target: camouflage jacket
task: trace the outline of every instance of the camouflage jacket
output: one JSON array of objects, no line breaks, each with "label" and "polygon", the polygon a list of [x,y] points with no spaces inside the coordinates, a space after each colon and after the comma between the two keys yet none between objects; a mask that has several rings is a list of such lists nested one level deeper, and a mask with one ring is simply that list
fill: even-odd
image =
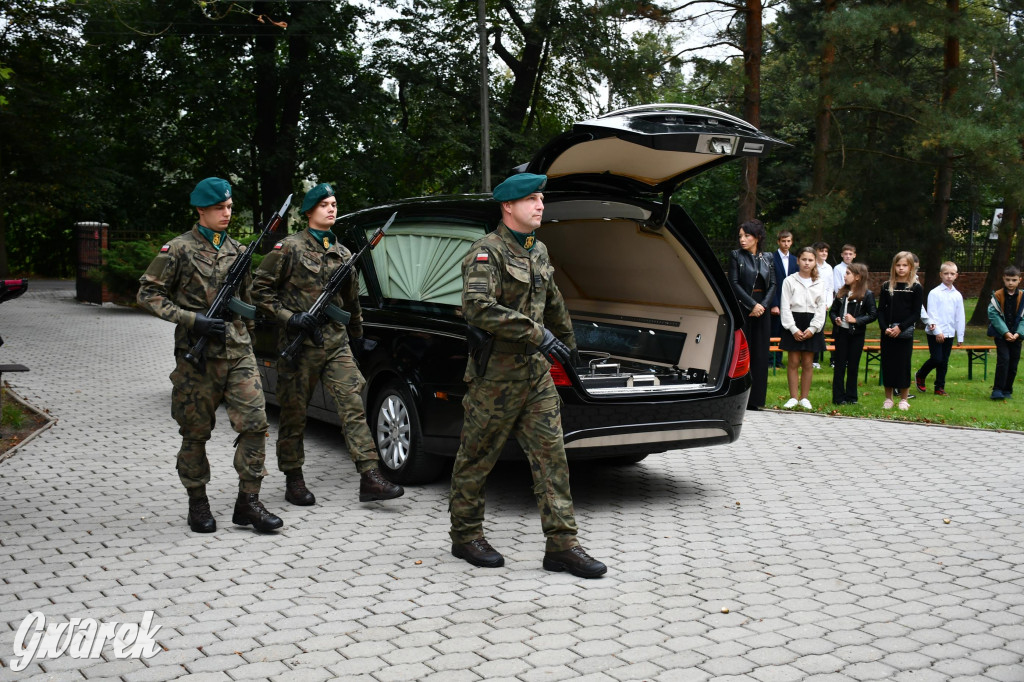
[{"label": "camouflage jacket", "polygon": [[[462,264],[463,284],[463,314],[467,322],[494,335],[495,343],[484,377],[493,380],[517,380],[534,378],[548,372],[551,364],[535,348],[542,342],[544,326],[573,350],[576,346],[571,320],[562,296],[554,281],[554,272],[545,245],[539,240],[530,252],[518,243],[508,227],[501,223],[495,231],[475,242]],[[464,378],[468,381],[478,376],[471,359]]]},{"label": "camouflage jacket", "polygon": [[[252,293],[253,299],[262,312],[276,320],[280,324],[279,346],[284,347],[288,333],[286,325],[293,314],[309,310],[323,290],[332,274],[353,256],[338,240],[327,249],[306,229],[279,241],[263,259],[255,275]],[[330,320],[322,329],[325,349],[337,348],[348,343],[348,336],[359,339],[363,334],[357,272],[353,270],[349,278],[341,287],[332,303],[352,315],[347,326]],[[303,345],[314,345],[308,337]]]},{"label": "camouflage jacket", "polygon": [[[175,352],[186,352],[198,338],[189,334],[197,312],[206,313],[235,259],[244,252],[245,247],[229,236],[217,251],[195,226],[190,231],[178,236],[162,247],[141,278],[137,301],[141,307],[158,317],[175,323]],[[207,357],[235,359],[253,354],[249,332],[253,323],[230,312],[231,321],[227,326],[226,342],[210,338],[205,352]],[[239,299],[251,303],[250,292],[251,276],[246,275],[236,294]]]}]

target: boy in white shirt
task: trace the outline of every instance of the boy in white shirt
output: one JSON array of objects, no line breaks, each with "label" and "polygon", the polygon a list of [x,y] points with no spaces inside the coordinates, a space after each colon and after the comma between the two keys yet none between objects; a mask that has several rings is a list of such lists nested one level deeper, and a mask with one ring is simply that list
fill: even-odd
[{"label": "boy in white shirt", "polygon": [[833,290],[838,291],[845,285],[845,274],[848,266],[856,257],[856,247],[851,244],[844,244],[841,250],[841,257],[842,261],[833,268]]},{"label": "boy in white shirt", "polygon": [[958,269],[955,263],[948,261],[940,266],[940,276],[942,283],[929,292],[926,306],[929,318],[929,325],[926,330],[930,356],[915,375],[917,389],[922,392],[927,391],[926,382],[927,376],[934,368],[936,372],[934,387],[935,394],[942,396],[948,395],[944,389],[945,381],[949,358],[955,337],[958,346],[963,343],[965,328],[965,313],[962,295],[953,285],[958,275]]}]

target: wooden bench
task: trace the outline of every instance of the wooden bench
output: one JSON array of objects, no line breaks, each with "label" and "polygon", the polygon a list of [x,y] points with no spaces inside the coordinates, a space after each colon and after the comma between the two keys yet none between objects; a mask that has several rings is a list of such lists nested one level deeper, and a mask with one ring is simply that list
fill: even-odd
[{"label": "wooden bench", "polygon": [[[769,358],[769,365],[772,369],[773,376],[778,365],[775,360],[775,353],[784,352],[789,352],[781,349],[779,345],[781,341],[781,337],[770,337]],[[831,332],[826,332],[826,345],[825,350],[831,353],[835,351],[835,347],[831,336]]]},{"label": "wooden bench", "polygon": [[[983,366],[983,380],[987,380],[987,368],[988,352],[997,348],[993,345],[962,345],[958,346],[954,344],[952,349],[966,351],[968,359],[968,380],[973,380],[973,364],[977,359]],[[880,345],[878,339],[870,339],[865,341],[864,351],[865,357],[865,384],[867,381],[869,368],[872,361],[880,361]],[[928,345],[914,344],[913,350],[929,350]],[[882,384],[881,371],[878,385]]]},{"label": "wooden bench", "polygon": [[[995,350],[995,345],[962,345],[958,346],[954,344],[953,350],[962,350],[967,353],[968,361],[968,380],[973,380],[973,363],[978,360],[983,366],[983,379],[987,381],[987,363],[989,351]],[[866,384],[872,362],[880,362],[880,339],[865,339],[864,352],[864,380]],[[783,351],[779,346],[780,337],[771,337],[769,350],[772,355],[769,360],[773,375],[775,374],[776,365],[774,353]],[[830,333],[826,333],[826,350],[833,353],[835,349]],[[915,344],[912,350],[929,350],[928,344]],[[879,376],[879,385],[883,384],[880,371]]]}]

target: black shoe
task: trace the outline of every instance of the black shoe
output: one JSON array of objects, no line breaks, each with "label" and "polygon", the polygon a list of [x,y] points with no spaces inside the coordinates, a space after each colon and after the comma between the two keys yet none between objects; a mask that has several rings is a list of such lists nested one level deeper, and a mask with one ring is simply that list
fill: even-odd
[{"label": "black shoe", "polygon": [[259,500],[258,493],[240,493],[235,504],[232,520],[234,524],[245,526],[251,524],[256,531],[265,532],[280,529],[283,525],[283,521],[278,517],[268,511]]},{"label": "black shoe", "polygon": [[286,487],[285,500],[288,502],[298,506],[310,506],[315,504],[315,497],[307,488],[304,482],[304,478],[302,473],[299,471],[286,474]]},{"label": "black shoe", "polygon": [[379,469],[375,468],[363,473],[360,480],[359,499],[360,502],[394,499],[403,495],[405,490],[402,487],[387,480],[380,474]]},{"label": "black shoe", "polygon": [[193,532],[202,533],[211,533],[216,531],[216,523],[213,517],[206,497],[189,499],[189,510],[187,518],[188,525]]},{"label": "black shoe", "polygon": [[921,392],[927,392],[927,387],[925,381],[919,374],[915,374],[915,378],[916,386],[917,390]]},{"label": "black shoe", "polygon": [[453,544],[451,550],[452,555],[477,566],[491,568],[504,566],[504,557],[491,547],[484,538],[479,538],[466,543]]},{"label": "black shoe", "polygon": [[604,564],[589,556],[581,546],[577,545],[568,550],[556,552],[546,552],[543,561],[544,570],[559,572],[565,570],[577,576],[585,578],[598,578],[606,573],[607,568]]}]

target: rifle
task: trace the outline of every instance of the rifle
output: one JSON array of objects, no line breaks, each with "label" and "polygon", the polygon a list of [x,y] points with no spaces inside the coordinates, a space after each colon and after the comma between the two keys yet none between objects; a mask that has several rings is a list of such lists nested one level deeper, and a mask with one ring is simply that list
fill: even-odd
[{"label": "rifle", "polygon": [[[383,226],[376,231],[365,245],[347,262],[332,273],[322,292],[311,306],[307,312],[315,317],[320,326],[325,324],[329,319],[346,325],[350,318],[349,313],[330,303],[358,261],[368,249],[372,250],[377,245],[396,218],[398,212],[394,212]],[[289,362],[293,362],[308,334],[304,329],[300,329],[295,339],[280,353],[280,357]]]},{"label": "rifle", "polygon": [[[293,195],[290,194],[279,211],[270,217],[258,238],[245,249],[242,255],[235,259],[228,271],[227,275],[206,315],[211,318],[224,317],[229,310],[249,319],[255,319],[255,307],[238,299],[235,294],[244,277],[250,270],[251,261],[261,242],[268,233],[276,231],[289,207]],[[202,335],[185,355],[186,360],[200,372],[205,372],[205,349],[209,338]]]}]

